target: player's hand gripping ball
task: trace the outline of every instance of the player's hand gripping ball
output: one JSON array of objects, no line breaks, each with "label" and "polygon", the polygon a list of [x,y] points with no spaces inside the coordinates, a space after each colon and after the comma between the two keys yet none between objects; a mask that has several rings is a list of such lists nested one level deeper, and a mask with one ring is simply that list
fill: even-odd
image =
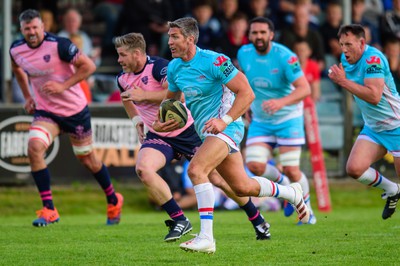
[{"label": "player's hand gripping ball", "polygon": [[169,120],[174,120],[178,122],[179,124],[179,128],[183,128],[186,124],[188,119],[188,115],[185,107],[180,101],[172,99],[167,99],[161,103],[159,110],[160,116],[160,120],[161,122],[165,122]]}]

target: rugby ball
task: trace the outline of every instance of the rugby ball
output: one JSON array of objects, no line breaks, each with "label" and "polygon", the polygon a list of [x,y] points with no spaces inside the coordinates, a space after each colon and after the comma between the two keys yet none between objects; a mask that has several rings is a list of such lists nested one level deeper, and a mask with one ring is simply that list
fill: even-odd
[{"label": "rugby ball", "polygon": [[183,128],[186,124],[188,119],[188,115],[185,107],[182,103],[182,102],[177,100],[171,99],[167,99],[161,103],[159,110],[160,116],[160,120],[161,122],[165,122],[169,120],[174,120],[178,122],[179,122],[179,128]]}]

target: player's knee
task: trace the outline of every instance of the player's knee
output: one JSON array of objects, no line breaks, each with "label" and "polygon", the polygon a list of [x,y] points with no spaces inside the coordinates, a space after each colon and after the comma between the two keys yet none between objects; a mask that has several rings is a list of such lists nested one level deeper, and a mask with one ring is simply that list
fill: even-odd
[{"label": "player's knee", "polygon": [[136,172],[137,175],[144,184],[147,184],[149,181],[152,175],[153,175],[157,172],[153,170],[148,166],[149,165],[138,163],[135,168]]},{"label": "player's knee", "polygon": [[261,146],[249,146],[247,147],[246,148],[246,163],[249,170],[254,174],[258,176],[262,175],[265,171],[266,164],[268,160],[268,159],[271,155],[271,153],[268,148]]},{"label": "player's knee", "polygon": [[362,175],[367,169],[367,168],[365,169],[355,164],[348,163],[346,166],[346,171],[349,176],[355,179],[356,179]]},{"label": "player's knee", "polygon": [[238,197],[242,197],[249,196],[250,194],[250,187],[248,186],[243,185],[240,185],[236,186],[232,187],[232,188],[234,192]]},{"label": "player's knee", "polygon": [[266,167],[266,163],[254,162],[249,162],[246,164],[248,168],[254,175],[258,176],[262,176],[264,174]]},{"label": "player's knee", "polygon": [[191,180],[194,185],[206,182],[208,181],[208,177],[204,177],[204,173],[206,172],[202,166],[198,164],[191,162],[189,165],[187,172]]},{"label": "player's knee", "polygon": [[28,154],[34,155],[37,154],[42,154],[51,144],[53,140],[53,139],[52,135],[48,129],[42,126],[38,125],[32,125],[29,130],[28,139]]},{"label": "player's knee", "polygon": [[28,156],[31,158],[39,157],[43,157],[44,152],[46,151],[47,147],[43,145],[43,143],[36,141],[29,141],[28,146]]},{"label": "player's knee", "polygon": [[299,181],[301,177],[301,172],[299,167],[297,166],[284,166],[283,169],[283,173],[291,180],[289,181],[295,182]]}]

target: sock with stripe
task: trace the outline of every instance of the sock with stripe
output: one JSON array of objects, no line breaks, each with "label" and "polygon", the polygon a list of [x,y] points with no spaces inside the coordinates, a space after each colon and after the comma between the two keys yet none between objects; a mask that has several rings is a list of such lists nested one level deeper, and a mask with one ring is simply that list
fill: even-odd
[{"label": "sock with stripe", "polygon": [[293,187],[280,185],[262,177],[254,176],[253,179],[257,181],[259,183],[260,187],[260,191],[258,197],[273,197],[285,199],[289,201],[290,202],[294,202],[295,194]]},{"label": "sock with stripe", "polygon": [[301,177],[299,181],[297,182],[301,185],[303,192],[303,197],[304,201],[309,209],[311,213],[313,213],[312,210],[310,200],[310,190],[309,183],[307,178],[303,172],[301,172]]},{"label": "sock with stripe", "polygon": [[162,205],[161,208],[165,210],[168,214],[172,220],[176,221],[181,220],[187,220],[182,210],[173,198],[171,198],[171,199]]},{"label": "sock with stripe", "polygon": [[52,193],[50,187],[50,174],[48,168],[44,168],[46,169],[38,170],[40,171],[31,172],[39,192],[42,201],[43,207],[45,207],[49,209],[54,210],[54,206],[52,197]]},{"label": "sock with stripe", "polygon": [[274,166],[270,164],[266,164],[266,168],[265,171],[262,176],[268,179],[281,185],[289,185],[290,183],[290,181],[288,177],[283,174]]},{"label": "sock with stripe", "polygon": [[382,175],[376,170],[370,167],[367,171],[366,171],[358,178],[356,180],[361,183],[370,186],[379,188],[385,191],[388,196],[391,196],[397,194],[399,189],[398,185],[395,183],[386,178]]},{"label": "sock with stripe", "polygon": [[244,205],[239,207],[242,209],[246,212],[247,215],[249,220],[253,225],[253,226],[257,226],[263,223],[264,222],[264,218],[256,207],[251,200],[250,196],[249,199],[249,201]]},{"label": "sock with stripe", "polygon": [[199,213],[201,226],[200,235],[204,236],[213,241],[213,214],[214,210],[215,198],[213,188],[211,183],[203,183],[194,186],[194,191],[195,191],[198,204],[198,211]]},{"label": "sock with stripe", "polygon": [[116,205],[118,202],[118,200],[115,194],[115,191],[112,184],[111,183],[111,179],[108,170],[104,164],[103,163],[101,168],[98,172],[93,174],[95,178],[100,185],[106,195],[107,199],[107,203],[110,204]]}]

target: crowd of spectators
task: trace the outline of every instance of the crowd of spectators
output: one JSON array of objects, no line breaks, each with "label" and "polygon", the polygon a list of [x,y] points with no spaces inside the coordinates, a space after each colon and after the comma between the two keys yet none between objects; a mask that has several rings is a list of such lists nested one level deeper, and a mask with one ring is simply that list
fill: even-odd
[{"label": "crowd of spectators", "polygon": [[[198,43],[199,47],[218,51],[227,54],[235,64],[237,51],[241,45],[248,43],[247,32],[248,21],[257,16],[266,16],[274,22],[276,29],[274,41],[281,43],[295,51],[295,44],[299,42],[306,42],[311,52],[310,59],[317,62],[321,76],[326,75],[326,69],[332,61],[327,59],[339,60],[341,50],[336,36],[343,19],[343,8],[340,0],[279,0],[275,1],[265,0],[150,0],[146,1],[132,0],[97,0],[87,1],[84,9],[71,5],[61,11],[59,7],[60,0],[22,1],[19,12],[27,8],[35,8],[40,10],[47,31],[62,36],[69,38],[81,39],[82,51],[92,57],[98,66],[106,64],[113,64],[117,66],[115,50],[112,41],[113,37],[130,32],[142,32],[148,44],[148,54],[171,59],[167,43],[167,22],[183,16],[191,16],[197,19],[199,23],[200,35]],[[400,50],[400,0],[352,0],[352,6],[351,17],[352,23],[360,23],[365,27],[368,43],[384,52],[388,57],[391,64],[392,72],[398,85],[400,78],[399,54],[394,51]],[[104,25],[99,41],[83,30],[91,28],[86,24],[99,25]],[[112,60],[101,61],[107,56],[111,56]]]}]

